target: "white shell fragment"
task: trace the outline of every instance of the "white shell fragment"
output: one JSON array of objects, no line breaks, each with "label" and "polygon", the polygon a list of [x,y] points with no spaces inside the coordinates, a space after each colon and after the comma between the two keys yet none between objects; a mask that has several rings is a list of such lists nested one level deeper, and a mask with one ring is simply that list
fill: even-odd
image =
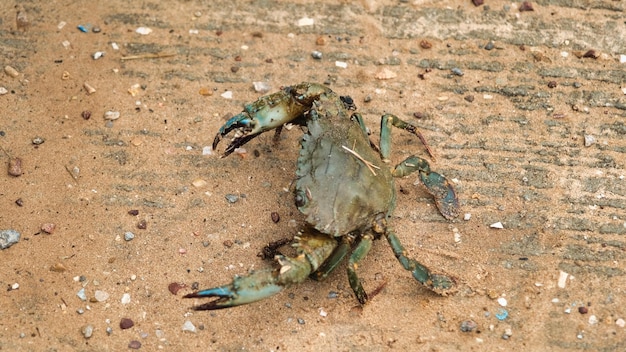
[{"label": "white shell fragment", "polygon": [[109,120],[115,120],[120,118],[120,112],[118,111],[106,111],[104,115],[104,119]]},{"label": "white shell fragment", "polygon": [[136,29],[136,33],[143,35],[147,35],[151,33],[152,31],[152,29],[147,27],[139,27]]},{"label": "white shell fragment", "polygon": [[596,143],[596,138],[592,135],[584,135],[584,143],[585,147],[588,147]]},{"label": "white shell fragment", "polygon": [[497,301],[502,307],[506,307],[508,303],[506,299],[507,298],[501,297],[497,299]]},{"label": "white shell fragment", "polygon": [[267,93],[271,88],[270,84],[266,82],[253,82],[253,85],[256,92],[261,93]]},{"label": "white shell fragment", "polygon": [[397,76],[398,75],[394,72],[386,68],[384,68],[382,69],[376,73],[375,78],[380,80],[384,80],[396,78]]},{"label": "white shell fragment", "polygon": [[98,60],[99,59],[105,55],[105,53],[101,51],[98,51],[93,54],[93,58],[94,60]]},{"label": "white shell fragment", "polygon": [[96,92],[96,89],[88,83],[86,82],[84,82],[83,87],[86,91],[88,95],[90,95]]},{"label": "white shell fragment", "polygon": [[314,25],[315,22],[314,19],[306,17],[303,17],[297,21],[297,26],[301,27],[304,26],[310,26]]},{"label": "white shell fragment", "polygon": [[192,333],[196,333],[196,328],[192,322],[188,320],[183,324],[182,329],[183,331],[187,331]]},{"label": "white shell fragment", "polygon": [[221,98],[222,97],[226,99],[232,99],[233,97],[233,92],[231,91],[225,91],[225,92],[221,94]]},{"label": "white shell fragment", "polygon": [[347,68],[348,66],[349,65],[345,62],[341,61],[335,61],[335,66],[342,68]]},{"label": "white shell fragment", "polygon": [[504,228],[503,224],[501,222],[497,222],[490,225],[491,228],[502,229]]},{"label": "white shell fragment", "polygon": [[565,288],[567,279],[569,275],[569,274],[563,271],[560,271],[557,285],[558,285],[559,288]]}]

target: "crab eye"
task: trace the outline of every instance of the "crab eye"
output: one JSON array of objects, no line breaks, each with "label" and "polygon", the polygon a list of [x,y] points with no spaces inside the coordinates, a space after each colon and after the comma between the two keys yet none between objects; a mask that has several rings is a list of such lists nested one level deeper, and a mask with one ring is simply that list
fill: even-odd
[{"label": "crab eye", "polygon": [[299,190],[296,192],[295,199],[295,204],[298,208],[302,207],[306,205],[307,198],[304,192],[305,191]]}]

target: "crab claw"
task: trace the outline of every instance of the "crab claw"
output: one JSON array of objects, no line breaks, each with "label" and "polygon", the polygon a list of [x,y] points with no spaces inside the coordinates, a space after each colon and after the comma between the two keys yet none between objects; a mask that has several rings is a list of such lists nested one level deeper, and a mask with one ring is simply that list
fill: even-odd
[{"label": "crab claw", "polygon": [[231,131],[235,129],[241,129],[244,135],[237,137],[235,137],[225,150],[223,157],[224,157],[230,154],[237,148],[245,144],[250,140],[257,136],[260,132],[250,134],[256,124],[249,115],[244,112],[229,119],[219,130],[213,141],[212,147],[214,151],[221,139]]},{"label": "crab claw", "polygon": [[264,299],[281,291],[284,287],[275,283],[277,272],[274,270],[265,270],[254,272],[247,276],[236,276],[231,284],[199,291],[184,296],[183,298],[194,298],[217,297],[217,299],[204,304],[198,305],[193,307],[194,310],[214,310],[227,308],[255,302]]},{"label": "crab claw", "polygon": [[[260,97],[255,101],[245,105],[243,111],[237,115],[229,119],[219,130],[213,142],[212,146],[214,151],[223,137],[233,130],[238,129],[242,134],[234,138],[232,142],[228,145],[222,157],[229,155],[237,148],[242,146],[255,137],[260,134],[293,121],[302,116],[306,111],[310,110],[313,103],[321,94],[330,93],[329,89],[321,85],[310,83],[302,83],[297,85],[283,88],[282,90],[272,94]],[[344,104],[347,104],[348,99],[344,98]]]}]

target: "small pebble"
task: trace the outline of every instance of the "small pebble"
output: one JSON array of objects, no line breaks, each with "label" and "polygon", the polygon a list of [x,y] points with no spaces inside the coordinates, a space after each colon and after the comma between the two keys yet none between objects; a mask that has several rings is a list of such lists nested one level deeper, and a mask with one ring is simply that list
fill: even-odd
[{"label": "small pebble", "polygon": [[129,232],[125,232],[124,237],[125,241],[129,241],[133,240],[135,236],[133,232],[127,231]]},{"label": "small pebble", "polygon": [[489,41],[485,46],[484,49],[489,51],[490,50],[494,49],[495,45],[493,41]]},{"label": "small pebble", "polygon": [[271,214],[271,218],[274,223],[278,223],[280,221],[280,217],[278,213],[276,212],[272,212]]},{"label": "small pebble", "polygon": [[10,76],[15,78],[19,76],[19,72],[14,68],[10,66],[6,65],[4,69],[5,73]]},{"label": "small pebble", "polygon": [[317,60],[321,60],[323,56],[322,52],[318,51],[313,51],[311,54],[312,58]]},{"label": "small pebble", "polygon": [[598,323],[599,322],[598,318],[594,315],[590,315],[588,321],[590,325],[594,325]]},{"label": "small pebble", "polygon": [[330,291],[327,297],[327,298],[331,299],[335,299],[338,298],[339,294],[338,293],[334,291]]},{"label": "small pebble", "polygon": [[432,48],[432,43],[427,40],[421,40],[419,44],[422,49],[428,49]]},{"label": "small pebble", "polygon": [[8,230],[1,230],[0,233],[0,249],[6,249],[8,248],[19,241],[21,236],[19,232],[15,230],[11,229],[6,229]]},{"label": "small pebble", "polygon": [[306,17],[299,19],[296,24],[300,27],[305,26],[310,26],[314,25],[315,22],[314,19]]},{"label": "small pebble", "polygon": [[89,120],[91,116],[91,112],[87,110],[81,112],[81,117],[86,120]]},{"label": "small pebble", "polygon": [[83,88],[84,88],[88,95],[94,94],[96,91],[96,89],[88,83],[86,82],[83,83]]},{"label": "small pebble", "polygon": [[128,348],[133,349],[137,349],[141,348],[141,342],[136,340],[129,341]]},{"label": "small pebble", "polygon": [[131,319],[127,318],[122,318],[120,321],[119,325],[122,330],[125,330],[130,328],[134,326],[134,322]]},{"label": "small pebble", "polygon": [[233,92],[231,91],[226,91],[220,95],[222,97],[226,99],[232,99],[233,97]]},{"label": "small pebble", "polygon": [[511,337],[513,333],[511,328],[506,328],[502,336],[503,339],[507,340]]},{"label": "small pebble", "polygon": [[497,313],[495,315],[496,318],[501,321],[506,319],[508,316],[508,312],[507,310],[503,308],[499,308]]},{"label": "small pebble", "polygon": [[116,120],[120,118],[120,112],[118,111],[108,111],[104,113],[104,119],[107,120]]},{"label": "small pebble", "polygon": [[64,272],[68,269],[61,263],[55,263],[54,265],[50,267],[50,271],[55,272]]},{"label": "small pebble", "polygon": [[375,78],[379,80],[385,80],[392,79],[397,77],[397,74],[394,72],[386,68],[383,68],[375,74]]},{"label": "small pebble", "polygon": [[88,339],[93,335],[93,331],[94,329],[92,325],[86,325],[81,328],[81,332],[86,339]]},{"label": "small pebble", "polygon": [[101,51],[98,51],[93,54],[93,58],[94,60],[98,60],[99,59],[105,55],[105,53]]},{"label": "small pebble", "polygon": [[9,158],[8,167],[8,174],[11,176],[18,177],[23,174],[22,166],[22,162],[21,158],[15,157],[11,157]]},{"label": "small pebble", "polygon": [[85,310],[82,308],[78,308],[76,311],[76,313],[80,315],[84,314]]},{"label": "small pebble", "polygon": [[46,141],[41,137],[36,137],[32,140],[32,144],[35,145],[40,145],[44,143]]},{"label": "small pebble", "polygon": [[13,283],[11,286],[11,290],[15,290],[19,289],[19,285],[20,287],[19,283]]},{"label": "small pebble", "polygon": [[464,101],[465,99],[466,101],[471,103],[472,102],[474,101],[475,97],[472,95],[468,95],[464,97]]},{"label": "small pebble", "polygon": [[186,287],[187,286],[183,283],[173,282],[168,285],[168,289],[172,294],[176,295],[179,290]]},{"label": "small pebble", "polygon": [[125,305],[130,303],[131,299],[131,297],[129,293],[125,293],[122,295],[121,302],[121,303]]},{"label": "small pebble", "polygon": [[226,194],[225,197],[228,202],[232,204],[237,202],[238,201],[240,197],[238,195],[232,194]]},{"label": "small pebble", "polygon": [[141,35],[147,35],[151,33],[152,33],[152,29],[147,27],[139,27],[134,31],[137,33]]},{"label": "small pebble", "polygon": [[497,222],[490,225],[491,228],[502,229],[504,228],[502,223],[501,222]]},{"label": "small pebble", "polygon": [[301,318],[298,318],[298,320],[297,318],[298,324],[303,325],[305,324],[305,320]]},{"label": "small pebble", "polygon": [[578,309],[579,313],[582,314],[587,314],[588,312],[588,308],[584,306],[580,306]]},{"label": "small pebble", "polygon": [[547,85],[549,88],[553,88],[557,87],[558,83],[555,81],[549,81]]},{"label": "small pebble", "polygon": [[53,234],[55,230],[56,226],[54,223],[45,223],[41,225],[40,230],[48,234]]},{"label": "small pebble", "polygon": [[463,332],[471,332],[477,329],[478,326],[477,323],[472,320],[464,320],[466,321],[462,321],[460,325],[460,330]]},{"label": "small pebble", "polygon": [[147,229],[147,224],[146,220],[143,219],[141,220],[137,223],[137,228],[140,229],[144,230]]},{"label": "small pebble", "polygon": [[560,272],[558,280],[557,285],[559,288],[565,288],[566,286],[567,279],[569,275],[568,273],[561,271]]},{"label": "small pebble", "polygon": [[523,1],[519,8],[520,13],[521,12],[532,11],[534,11],[532,3],[528,1]]},{"label": "small pebble", "polygon": [[77,295],[82,301],[86,301],[87,299],[86,293],[85,292],[85,288],[81,288],[77,293]]},{"label": "small pebble", "polygon": [[192,322],[188,320],[183,324],[182,329],[182,331],[187,332],[196,333],[196,328]]},{"label": "small pebble", "polygon": [[3,95],[8,94],[8,89],[5,87],[0,87],[0,95]]},{"label": "small pebble", "polygon": [[502,307],[506,307],[508,303],[506,299],[507,298],[501,297],[497,299],[497,301]]},{"label": "small pebble", "polygon": [[335,61],[335,66],[337,67],[344,68],[344,69],[348,67],[348,64],[346,62],[340,61]]},{"label": "small pebble", "polygon": [[107,300],[110,296],[110,294],[105,291],[100,290],[96,290],[94,294],[94,296],[97,302],[102,302]]},{"label": "small pebble", "polygon": [[136,216],[139,214],[139,210],[133,209],[131,210],[129,210],[128,213],[129,215]]},{"label": "small pebble", "polygon": [[15,204],[21,207],[23,206],[23,200],[22,198],[18,198],[15,202]]},{"label": "small pebble", "polygon": [[626,325],[626,321],[624,319],[620,318],[618,318],[615,322],[619,327],[624,328]]},{"label": "small pebble", "polygon": [[81,32],[86,33],[89,31],[88,26],[87,26],[80,24],[81,25],[77,25],[77,30],[78,28]]},{"label": "small pebble", "polygon": [[592,135],[584,135],[584,143],[585,147],[588,147],[596,143],[596,138]]},{"label": "small pebble", "polygon": [[459,68],[455,68],[457,67],[453,68],[452,67],[451,71],[454,75],[458,76],[462,76],[464,75],[463,71]]},{"label": "small pebble", "polygon": [[253,84],[255,92],[260,93],[267,93],[271,88],[270,84],[267,82],[253,82]]}]

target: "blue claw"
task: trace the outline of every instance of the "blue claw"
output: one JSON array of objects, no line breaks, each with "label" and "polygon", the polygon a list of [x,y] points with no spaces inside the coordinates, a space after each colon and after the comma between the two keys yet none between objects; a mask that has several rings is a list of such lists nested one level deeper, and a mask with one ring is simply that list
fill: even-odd
[{"label": "blue claw", "polygon": [[183,298],[194,298],[217,297],[217,299],[207,303],[193,307],[194,310],[214,310],[227,308],[255,302],[264,299],[281,291],[284,287],[274,283],[276,280],[276,271],[272,270],[265,270],[251,273],[249,276],[236,276],[231,284],[204,290],[185,295]]}]

